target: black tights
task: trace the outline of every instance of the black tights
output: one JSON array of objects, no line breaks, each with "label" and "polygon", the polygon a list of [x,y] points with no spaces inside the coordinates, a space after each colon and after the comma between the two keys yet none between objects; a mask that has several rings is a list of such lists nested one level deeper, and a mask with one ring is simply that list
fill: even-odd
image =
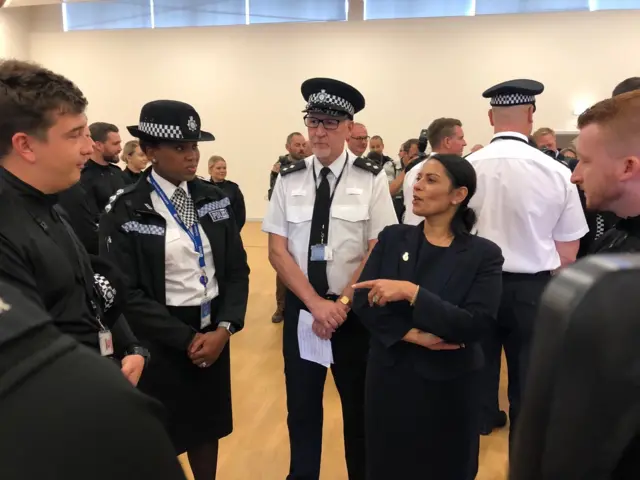
[{"label": "black tights", "polygon": [[203,444],[188,450],[188,458],[191,468],[195,480],[215,480],[217,467],[218,453],[218,448],[219,442],[216,440],[209,443]]}]

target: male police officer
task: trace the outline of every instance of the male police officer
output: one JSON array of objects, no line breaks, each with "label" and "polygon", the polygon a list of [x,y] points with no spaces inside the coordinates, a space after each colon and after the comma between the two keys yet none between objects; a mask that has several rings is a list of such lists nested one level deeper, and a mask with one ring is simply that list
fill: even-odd
[{"label": "male police officer", "polygon": [[302,311],[310,312],[313,318],[313,331],[319,337],[331,340],[334,362],[331,368],[342,402],[347,467],[350,480],[365,479],[364,434],[364,385],[369,336],[350,309],[353,292],[351,287],[358,278],[367,256],[382,229],[397,222],[386,178],[381,167],[366,159],[353,156],[344,146],[351,133],[354,114],[365,108],[365,101],[361,93],[351,86],[336,80],[315,77],[302,83],[302,93],[307,103],[305,121],[313,147],[313,156],[282,169],[262,229],[269,234],[269,254],[272,265],[289,290],[285,304],[283,340],[291,453],[289,480],[315,480],[319,479],[322,438],[322,400],[327,368],[301,358],[298,341],[298,326]]},{"label": "male police officer", "polygon": [[549,157],[529,144],[528,137],[532,130],[535,99],[545,88],[541,83],[531,80],[515,80],[498,84],[484,92],[483,97],[492,99],[489,117],[495,133],[490,144],[468,157],[477,172],[477,190],[469,205],[478,213],[477,233],[495,242],[501,247],[504,256],[503,295],[496,329],[485,341],[486,375],[484,386],[484,417],[483,433],[488,433],[501,422],[497,410],[497,402],[501,349],[503,345],[508,362],[510,414],[512,432],[517,419],[528,363],[529,350],[538,301],[553,271],[575,260],[580,238],[588,231],[577,190],[570,182],[571,171],[560,163],[549,161]]}]

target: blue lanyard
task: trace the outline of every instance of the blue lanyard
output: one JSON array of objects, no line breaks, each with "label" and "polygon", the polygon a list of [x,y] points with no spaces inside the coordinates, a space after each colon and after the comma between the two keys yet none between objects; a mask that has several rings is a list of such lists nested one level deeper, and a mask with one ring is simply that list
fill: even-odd
[{"label": "blue lanyard", "polygon": [[203,246],[197,220],[191,228],[187,228],[183,221],[176,210],[173,204],[154,178],[151,173],[148,177],[149,181],[173,218],[178,224],[187,234],[193,242],[195,251],[198,253],[198,257],[199,267],[201,271],[200,282],[205,288],[205,297],[207,294],[207,290],[208,278],[206,274],[205,267],[206,265]]}]

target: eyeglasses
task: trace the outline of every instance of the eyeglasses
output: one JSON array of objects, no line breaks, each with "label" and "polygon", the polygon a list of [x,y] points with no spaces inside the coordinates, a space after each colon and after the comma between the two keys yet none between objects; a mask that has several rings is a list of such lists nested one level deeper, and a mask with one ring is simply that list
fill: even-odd
[{"label": "eyeglasses", "polygon": [[317,128],[321,123],[326,130],[336,130],[342,120],[340,119],[335,119],[331,118],[322,120],[314,117],[309,116],[305,116],[304,121],[305,125],[310,128]]},{"label": "eyeglasses", "polygon": [[352,139],[359,141],[366,141],[370,139],[370,137],[368,136],[351,136],[351,140]]}]

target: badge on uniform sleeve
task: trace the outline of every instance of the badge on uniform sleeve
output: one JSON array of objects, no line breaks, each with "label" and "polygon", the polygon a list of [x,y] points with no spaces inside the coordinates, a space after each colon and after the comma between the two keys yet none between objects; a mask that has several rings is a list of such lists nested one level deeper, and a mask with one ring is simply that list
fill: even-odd
[{"label": "badge on uniform sleeve", "polygon": [[327,245],[321,244],[311,246],[311,261],[332,261],[332,251]]}]

